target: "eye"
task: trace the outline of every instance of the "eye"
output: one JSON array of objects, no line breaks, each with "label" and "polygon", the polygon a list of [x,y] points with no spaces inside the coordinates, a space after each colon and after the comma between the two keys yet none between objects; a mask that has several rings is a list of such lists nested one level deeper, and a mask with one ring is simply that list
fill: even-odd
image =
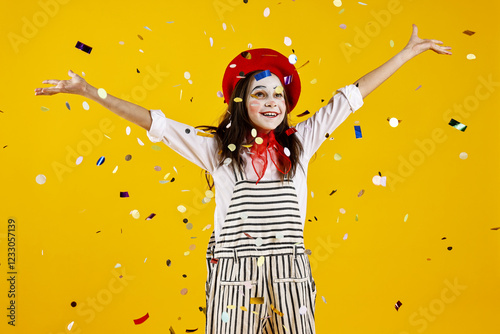
[{"label": "eye", "polygon": [[250,95],[253,97],[259,99],[259,98],[263,98],[265,97],[265,93],[261,91],[258,91]]},{"label": "eye", "polygon": [[283,98],[284,97],[283,93],[277,93],[276,92],[275,97],[279,98]]}]

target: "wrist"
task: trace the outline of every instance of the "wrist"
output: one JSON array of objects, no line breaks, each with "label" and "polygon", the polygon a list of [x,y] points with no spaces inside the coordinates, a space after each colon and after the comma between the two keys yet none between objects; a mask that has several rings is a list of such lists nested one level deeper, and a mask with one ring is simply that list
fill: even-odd
[{"label": "wrist", "polygon": [[414,57],[415,55],[412,51],[408,46],[405,46],[399,53],[400,57],[403,62],[404,63],[408,61]]}]

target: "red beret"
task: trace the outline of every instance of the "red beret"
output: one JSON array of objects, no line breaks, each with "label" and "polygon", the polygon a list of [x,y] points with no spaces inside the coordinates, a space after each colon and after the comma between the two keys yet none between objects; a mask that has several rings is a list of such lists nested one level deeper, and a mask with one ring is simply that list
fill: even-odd
[{"label": "red beret", "polygon": [[294,65],[290,63],[287,57],[272,49],[261,48],[248,50],[241,53],[230,62],[225,71],[222,84],[224,97],[226,102],[230,100],[233,90],[240,79],[250,72],[259,70],[264,71],[268,70],[279,78],[284,88],[289,101],[289,112],[293,110],[297,103],[300,95],[301,89],[300,78]]}]

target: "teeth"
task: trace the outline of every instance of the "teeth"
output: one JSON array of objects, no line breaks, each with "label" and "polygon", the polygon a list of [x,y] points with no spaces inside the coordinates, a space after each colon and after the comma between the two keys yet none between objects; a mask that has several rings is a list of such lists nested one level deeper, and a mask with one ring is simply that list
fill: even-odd
[{"label": "teeth", "polygon": [[277,114],[271,113],[265,113],[262,115],[267,116],[277,116]]}]

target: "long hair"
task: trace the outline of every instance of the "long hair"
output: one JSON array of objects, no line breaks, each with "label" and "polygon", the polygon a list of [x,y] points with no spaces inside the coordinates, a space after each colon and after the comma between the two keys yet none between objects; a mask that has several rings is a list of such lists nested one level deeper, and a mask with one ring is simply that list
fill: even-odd
[{"label": "long hair", "polygon": [[[219,168],[227,158],[231,158],[233,166],[236,166],[242,173],[246,162],[239,153],[245,148],[241,145],[252,144],[252,142],[247,142],[248,135],[254,127],[251,123],[246,106],[247,95],[250,83],[255,74],[262,71],[255,71],[249,73],[236,84],[228,103],[228,108],[220,118],[218,127],[202,125],[196,128],[212,133],[217,140],[219,156]],[[282,122],[278,125],[274,131],[275,138],[279,144],[289,149],[291,166],[289,172],[285,175],[280,172],[280,180],[283,181],[286,175],[291,179],[295,174],[298,164],[303,168],[300,163],[300,156],[303,151],[302,145],[295,134],[287,135],[286,132],[290,127],[289,104],[287,95],[284,90],[285,103],[286,105],[286,114]],[[209,173],[205,171],[205,177],[210,190],[213,186],[213,180],[210,184]],[[228,147],[229,144],[234,144],[237,148],[232,152]],[[242,102],[233,102],[236,97],[242,98]],[[282,171],[283,164],[281,160],[277,162]]]}]

